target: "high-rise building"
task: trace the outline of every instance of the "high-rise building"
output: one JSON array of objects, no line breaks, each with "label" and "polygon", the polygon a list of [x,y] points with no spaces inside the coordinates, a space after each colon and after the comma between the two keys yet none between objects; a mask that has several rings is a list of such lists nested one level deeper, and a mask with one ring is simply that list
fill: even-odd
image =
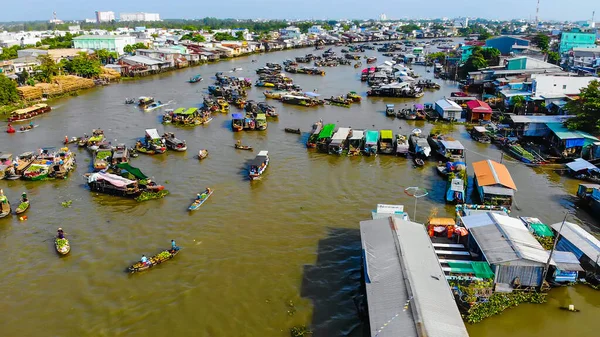
[{"label": "high-rise building", "polygon": [[380,21],[386,21],[387,19],[386,13],[385,15],[383,12],[380,16]]},{"label": "high-rise building", "polygon": [[121,13],[120,16],[120,21],[125,21],[129,22],[138,21],[148,22],[153,21],[160,21],[160,17],[158,13],[150,13],[138,12],[136,13]]},{"label": "high-rise building", "polygon": [[99,23],[106,22],[110,22],[115,20],[115,15],[113,11],[96,11],[96,22]]}]

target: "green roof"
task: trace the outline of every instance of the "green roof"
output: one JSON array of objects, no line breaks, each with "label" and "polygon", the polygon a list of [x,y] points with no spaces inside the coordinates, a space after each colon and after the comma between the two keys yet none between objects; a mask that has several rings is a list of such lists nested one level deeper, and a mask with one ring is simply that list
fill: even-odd
[{"label": "green roof", "polygon": [[585,138],[584,136],[579,133],[579,131],[572,131],[567,129],[563,124],[557,123],[546,123],[547,127],[559,138],[562,140],[569,139],[581,139]]},{"label": "green roof", "polygon": [[172,112],[174,113],[172,114],[181,114],[187,109],[183,108],[178,108]]},{"label": "green roof", "polygon": [[327,138],[331,138],[335,130],[336,126],[335,124],[325,124],[323,128],[319,134],[318,139]]},{"label": "green roof", "polygon": [[372,131],[366,131],[366,133],[365,142],[373,144],[373,143],[377,143],[379,139],[379,133],[380,132],[371,130]]},{"label": "green roof", "polygon": [[393,134],[392,130],[381,130],[380,132],[382,140],[383,139],[393,139]]},{"label": "green roof", "polygon": [[189,108],[183,112],[179,112],[179,114],[186,115],[190,115],[194,113],[199,109],[196,108]]},{"label": "green roof", "polygon": [[266,120],[266,114],[257,114],[255,118],[257,120]]},{"label": "green roof", "polygon": [[494,277],[494,274],[491,269],[487,262],[479,262],[473,261],[469,263],[452,262],[448,262],[448,264],[451,269],[450,273],[456,273],[475,274],[476,277],[484,279],[490,279]]},{"label": "green roof", "polygon": [[542,237],[553,237],[554,235],[551,229],[546,225],[542,223],[531,223],[529,225],[533,231],[535,235]]}]

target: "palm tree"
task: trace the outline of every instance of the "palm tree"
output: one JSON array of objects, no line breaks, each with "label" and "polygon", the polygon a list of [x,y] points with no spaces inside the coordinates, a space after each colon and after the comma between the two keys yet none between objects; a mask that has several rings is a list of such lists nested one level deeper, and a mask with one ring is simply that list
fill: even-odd
[{"label": "palm tree", "polygon": [[525,98],[522,96],[515,96],[511,98],[511,102],[513,103],[513,112],[514,114],[516,110],[521,110],[524,106],[525,102]]}]

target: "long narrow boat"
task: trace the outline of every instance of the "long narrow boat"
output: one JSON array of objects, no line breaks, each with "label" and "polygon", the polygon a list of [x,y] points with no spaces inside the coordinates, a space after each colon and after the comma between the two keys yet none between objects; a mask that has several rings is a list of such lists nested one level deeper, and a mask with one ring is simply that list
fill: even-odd
[{"label": "long narrow boat", "polygon": [[3,218],[7,216],[11,213],[11,206],[9,201],[7,197],[3,195],[0,195],[0,218]]},{"label": "long narrow boat", "polygon": [[66,237],[62,239],[55,237],[55,248],[58,254],[63,255],[67,255],[70,251],[70,245],[69,241]]},{"label": "long narrow boat", "polygon": [[249,166],[249,176],[250,180],[256,180],[260,179],[262,175],[268,166],[269,160],[268,151],[260,151],[258,155],[251,162]]},{"label": "long narrow boat", "polygon": [[205,201],[209,199],[213,192],[214,191],[209,188],[207,188],[204,192],[200,194],[200,198],[195,199],[193,203],[189,206],[188,211],[193,211],[199,208]]},{"label": "long narrow boat", "polygon": [[148,259],[148,263],[143,263],[139,261],[129,267],[128,268],[128,272],[132,273],[139,272],[146,270],[155,266],[171,259],[179,253],[180,249],[167,249],[169,250],[164,250]]},{"label": "long narrow boat", "polygon": [[323,125],[322,121],[319,121],[313,124],[311,133],[307,141],[306,146],[309,148],[316,148],[319,135],[323,127]]},{"label": "long narrow boat", "polygon": [[30,201],[28,200],[24,201],[22,198],[19,205],[15,211],[15,214],[19,215],[25,212],[29,209],[30,205]]},{"label": "long narrow boat", "polygon": [[202,81],[203,79],[201,75],[196,75],[192,77],[191,77],[188,82],[191,83],[196,83]]},{"label": "long narrow boat", "polygon": [[28,120],[33,118],[39,115],[44,114],[51,111],[51,107],[43,103],[39,103],[27,108],[16,110],[11,113],[9,119],[8,117],[8,122],[21,121]]}]

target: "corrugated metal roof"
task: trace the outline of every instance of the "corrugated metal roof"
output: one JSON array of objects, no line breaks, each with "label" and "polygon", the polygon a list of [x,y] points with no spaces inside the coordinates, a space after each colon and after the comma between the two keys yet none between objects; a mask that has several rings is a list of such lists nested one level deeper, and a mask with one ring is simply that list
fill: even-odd
[{"label": "corrugated metal roof", "polygon": [[497,195],[502,196],[514,196],[514,190],[507,188],[495,186],[483,186],[482,189],[485,194]]},{"label": "corrugated metal roof", "polygon": [[576,158],[573,162],[567,163],[566,166],[570,169],[576,172],[583,170],[592,169],[596,169],[596,166],[581,158]]},{"label": "corrugated metal roof", "polygon": [[462,111],[462,107],[455,102],[447,99],[442,99],[437,101],[436,102],[436,103],[439,107],[445,111]]},{"label": "corrugated metal roof", "polygon": [[464,150],[464,147],[460,141],[456,140],[441,140],[440,142],[444,147],[445,149],[460,150]]},{"label": "corrugated metal roof", "polygon": [[[360,222],[361,239],[366,258],[367,272],[371,282],[366,284],[371,332],[371,336],[383,337],[387,336],[402,337],[422,336],[435,337],[468,337],[467,332],[430,240],[423,225],[395,218],[387,218]],[[410,302],[405,310],[406,301]]]},{"label": "corrugated metal roof", "polygon": [[[586,231],[578,225],[569,222],[565,222],[564,226],[560,231],[560,235],[562,236],[584,253],[587,257],[595,261],[600,253],[600,240],[599,240],[591,234]],[[562,223],[561,222],[550,225],[554,230],[558,232],[560,228]]]},{"label": "corrugated metal roof", "polygon": [[584,271],[584,269],[582,268],[578,259],[572,252],[562,251],[557,251],[555,250],[552,255],[552,257],[555,262],[558,269],[568,271]]},{"label": "corrugated metal roof", "polygon": [[521,220],[507,216],[489,212],[470,216],[460,217],[463,223],[473,236],[486,258],[489,264],[499,264],[512,261],[522,260],[526,260],[537,263],[544,264],[548,261],[548,253],[532,235],[521,221]]},{"label": "corrugated metal roof", "polygon": [[553,123],[549,124],[547,124],[547,126],[556,136],[562,140],[567,139],[583,139],[584,137],[578,133],[573,131],[568,130],[566,127],[561,124]]},{"label": "corrugated metal roof", "polygon": [[544,124],[551,123],[564,123],[568,119],[575,117],[574,115],[554,116],[537,116],[515,115],[511,115],[510,117],[513,123],[540,123]]}]

